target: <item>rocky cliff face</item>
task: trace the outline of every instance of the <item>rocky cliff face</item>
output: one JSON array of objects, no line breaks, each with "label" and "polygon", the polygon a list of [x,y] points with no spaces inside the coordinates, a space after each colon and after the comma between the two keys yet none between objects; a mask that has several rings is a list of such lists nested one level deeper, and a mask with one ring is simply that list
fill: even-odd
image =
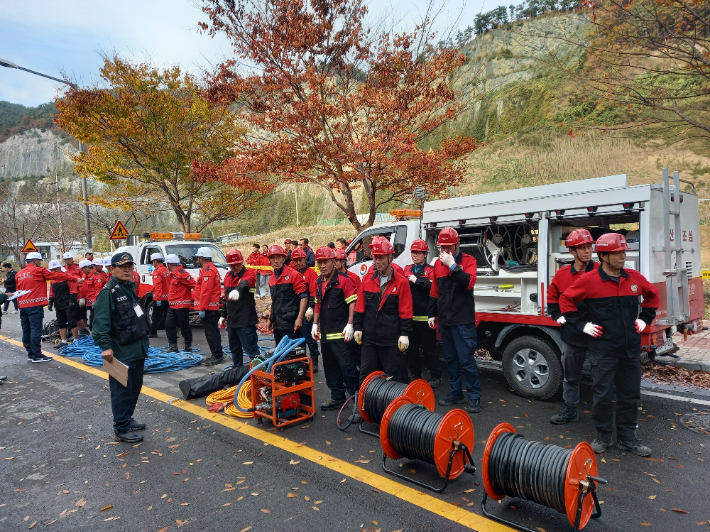
[{"label": "rocky cliff face", "polygon": [[0,177],[14,177],[45,176],[54,173],[55,169],[65,171],[71,167],[70,155],[78,151],[67,140],[47,130],[34,129],[15,135],[0,144]]}]

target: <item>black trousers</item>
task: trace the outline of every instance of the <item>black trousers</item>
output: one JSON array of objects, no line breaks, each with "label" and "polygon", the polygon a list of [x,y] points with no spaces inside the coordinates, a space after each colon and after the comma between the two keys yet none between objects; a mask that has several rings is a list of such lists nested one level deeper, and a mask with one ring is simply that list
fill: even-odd
[{"label": "black trousers", "polygon": [[215,358],[219,358],[223,357],[222,342],[220,331],[218,325],[220,314],[220,310],[205,310],[205,316],[202,320],[205,336],[211,353]]},{"label": "black trousers", "polygon": [[186,343],[192,343],[193,337],[189,321],[190,308],[170,308],[168,311],[165,325],[166,335],[170,344],[177,344],[177,328],[180,327],[181,334]]},{"label": "black trousers", "polygon": [[128,432],[131,426],[131,422],[143,383],[144,363],[144,359],[127,363],[128,369],[128,377],[127,386],[125,386],[109,375],[109,385],[111,396],[111,404],[114,421],[113,426],[117,432]]},{"label": "black trousers", "polygon": [[164,327],[164,318],[168,311],[168,301],[161,301],[161,305],[157,306],[154,302],[152,312],[150,334],[152,335],[156,335],[158,330],[162,324]]},{"label": "black trousers", "polygon": [[606,354],[590,353],[590,362],[593,381],[592,389],[593,393],[592,418],[598,432],[611,434],[613,430],[613,398],[616,393],[616,417],[617,439],[627,441],[636,439],[636,427],[638,420],[638,409],[640,402],[641,366],[640,354],[633,357],[617,357]]},{"label": "black trousers", "polygon": [[406,351],[406,355],[401,356],[402,369],[401,369],[404,382],[409,382],[410,380],[422,378],[422,370],[425,365],[429,370],[431,375],[431,379],[440,379],[442,374],[441,364],[436,343],[436,332],[428,326],[428,322],[423,322],[415,321],[413,324],[413,330],[409,337],[410,343],[409,347]]},{"label": "black trousers", "polygon": [[369,344],[363,344],[361,350],[360,385],[368,375],[374,371],[381,370],[392,377],[393,380],[401,382],[402,378],[400,370],[400,352],[397,346],[380,346]]},{"label": "black trousers", "polygon": [[277,346],[283,337],[287,336],[291,339],[296,339],[301,337],[300,329],[296,334],[293,330],[293,328],[289,329],[274,329],[274,334],[275,346]]},{"label": "black trousers", "polygon": [[333,342],[321,342],[321,351],[326,382],[327,385],[330,390],[332,399],[339,401],[346,398],[346,391],[348,397],[354,395],[359,386],[357,369],[355,365],[355,360],[352,356],[350,346],[344,340]]}]

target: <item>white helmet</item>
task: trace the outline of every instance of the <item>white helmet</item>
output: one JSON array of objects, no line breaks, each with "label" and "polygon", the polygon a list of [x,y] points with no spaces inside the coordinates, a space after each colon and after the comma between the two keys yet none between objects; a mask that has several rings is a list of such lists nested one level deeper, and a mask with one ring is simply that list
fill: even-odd
[{"label": "white helmet", "polygon": [[74,257],[73,253],[69,252],[65,252],[63,255],[63,259],[73,259]]},{"label": "white helmet", "polygon": [[177,254],[168,254],[165,259],[165,262],[169,264],[180,264],[180,260]]},{"label": "white helmet", "polygon": [[95,266],[104,266],[104,262],[102,258],[95,258],[94,260],[93,258],[92,264]]},{"label": "white helmet", "polygon": [[79,262],[79,267],[81,268],[88,267],[92,266],[92,261],[85,259],[84,259]]},{"label": "white helmet", "polygon": [[60,262],[57,260],[51,260],[48,265],[48,269],[51,270],[56,268],[60,268],[62,267]]},{"label": "white helmet", "polygon": [[164,260],[162,253],[157,252],[151,254],[150,259],[151,261],[158,260]]},{"label": "white helmet", "polygon": [[36,260],[37,259],[42,260],[43,258],[41,254],[42,253],[36,252],[29,252],[26,257],[26,261]]},{"label": "white helmet", "polygon": [[200,257],[212,259],[213,258],[212,249],[208,247],[199,247],[195,255],[196,257]]}]

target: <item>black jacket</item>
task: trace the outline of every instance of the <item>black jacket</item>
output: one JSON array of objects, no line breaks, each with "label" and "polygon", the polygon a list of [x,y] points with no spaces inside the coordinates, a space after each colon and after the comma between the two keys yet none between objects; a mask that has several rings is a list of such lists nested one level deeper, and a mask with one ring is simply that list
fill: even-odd
[{"label": "black jacket", "polygon": [[[227,318],[227,326],[231,328],[238,328],[256,325],[258,321],[258,317],[256,312],[254,296],[255,292],[256,276],[254,270],[243,267],[239,274],[235,274],[231,271],[227,272],[224,279],[224,293],[225,297],[222,302],[221,317]],[[239,291],[239,299],[236,301],[229,300],[228,295],[234,290]]]},{"label": "black jacket", "polygon": [[429,304],[429,317],[438,317],[440,326],[453,326],[475,324],[475,312],[474,289],[477,273],[477,264],[475,258],[459,250],[455,258],[455,266],[453,270],[444,265],[439,258],[434,264]]},{"label": "black jacket", "polygon": [[16,283],[15,276],[17,272],[13,268],[7,272],[5,280],[4,285],[6,292],[10,293],[14,293],[16,290]]},{"label": "black jacket", "polygon": [[306,266],[309,267],[314,267],[315,265],[315,253],[310,247],[306,249]]}]

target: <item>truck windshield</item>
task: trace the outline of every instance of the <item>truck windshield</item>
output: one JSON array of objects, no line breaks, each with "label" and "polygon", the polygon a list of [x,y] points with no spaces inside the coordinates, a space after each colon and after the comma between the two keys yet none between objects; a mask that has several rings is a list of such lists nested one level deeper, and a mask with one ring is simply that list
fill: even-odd
[{"label": "truck windshield", "polygon": [[177,254],[185,268],[200,268],[197,258],[195,255],[200,247],[209,247],[212,251],[213,257],[213,261],[216,267],[227,269],[226,258],[222,251],[213,245],[185,243],[166,245],[166,254]]}]

